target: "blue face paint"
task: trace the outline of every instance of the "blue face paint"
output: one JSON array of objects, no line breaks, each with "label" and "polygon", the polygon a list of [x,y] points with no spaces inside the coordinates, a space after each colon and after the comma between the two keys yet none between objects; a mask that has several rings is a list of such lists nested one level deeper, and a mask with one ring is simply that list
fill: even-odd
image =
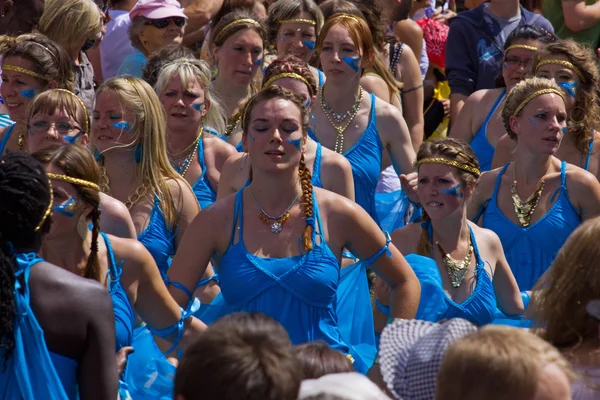
[{"label": "blue face paint", "polygon": [[531,125],[535,126],[537,125],[535,121],[534,121],[529,117],[528,116],[528,121],[529,121]]},{"label": "blue face paint", "polygon": [[248,135],[249,139],[253,142],[255,142],[255,138],[250,132]]},{"label": "blue face paint", "polygon": [[262,65],[262,63],[263,59],[261,58],[262,59],[258,59],[253,63],[258,66]]},{"label": "blue face paint", "polygon": [[312,52],[315,48],[316,43],[313,41],[303,41],[304,46],[305,46],[311,50]]},{"label": "blue face paint", "polygon": [[346,63],[356,72],[358,72],[360,69],[360,57],[343,57],[342,60]]},{"label": "blue face paint", "polygon": [[202,103],[193,104],[192,107],[194,109],[201,112],[202,111],[203,103],[204,105],[203,101]]},{"label": "blue face paint", "polygon": [[567,127],[562,127],[561,129],[564,135],[565,134],[567,133]]},{"label": "blue face paint", "polygon": [[294,140],[290,139],[285,140],[299,150],[301,150],[301,147],[302,139],[298,139]]},{"label": "blue face paint", "polygon": [[576,97],[576,91],[575,89],[577,88],[578,84],[577,82],[561,82],[557,85],[561,87],[574,98]]},{"label": "blue face paint", "polygon": [[311,99],[309,98],[308,98],[305,103],[305,107],[307,108],[310,107],[311,103]]},{"label": "blue face paint", "polygon": [[280,40],[280,43],[284,43],[285,41],[285,39],[284,38],[280,38],[279,42]]},{"label": "blue face paint", "polygon": [[457,185],[449,189],[442,190],[442,193],[457,197],[461,197],[461,199],[464,195],[463,193],[461,184],[457,184]]},{"label": "blue face paint", "polygon": [[124,130],[125,131],[129,131],[130,129],[130,124],[126,121],[119,121],[121,122],[114,123],[112,126],[118,129]]},{"label": "blue face paint", "polygon": [[33,99],[36,95],[37,94],[37,90],[32,88],[33,89],[28,89],[20,91],[20,95],[24,97],[29,99]]},{"label": "blue face paint", "polygon": [[82,132],[80,132],[73,136],[64,136],[64,140],[70,144],[74,144],[78,138],[82,135]]},{"label": "blue face paint", "polygon": [[75,198],[71,197],[64,203],[53,207],[53,210],[62,214],[68,217],[73,217],[74,215],[74,211],[76,203],[75,202]]},{"label": "blue face paint", "polygon": [[506,63],[503,63],[502,67],[504,68],[502,69],[508,69],[509,66],[508,63],[504,62]]},{"label": "blue face paint", "polygon": [[0,95],[0,104],[5,104],[5,103],[2,97]]}]

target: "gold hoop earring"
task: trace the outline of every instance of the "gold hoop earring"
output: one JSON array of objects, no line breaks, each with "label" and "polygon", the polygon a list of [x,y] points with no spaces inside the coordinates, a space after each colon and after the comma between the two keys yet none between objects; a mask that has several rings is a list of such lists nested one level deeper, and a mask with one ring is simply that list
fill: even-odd
[{"label": "gold hoop earring", "polygon": [[[585,120],[585,110],[583,107],[577,106],[573,106],[569,115],[569,122],[573,124],[582,124]],[[572,115],[576,113],[575,112],[576,109],[581,111],[582,116],[581,120],[578,121],[573,119]]]}]

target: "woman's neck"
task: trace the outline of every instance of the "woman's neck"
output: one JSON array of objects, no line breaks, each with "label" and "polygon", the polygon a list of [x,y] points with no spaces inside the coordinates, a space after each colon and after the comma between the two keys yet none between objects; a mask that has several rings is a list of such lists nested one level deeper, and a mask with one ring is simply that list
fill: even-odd
[{"label": "woman's neck", "polygon": [[199,125],[192,125],[184,129],[180,129],[176,130],[167,128],[168,135],[167,138],[168,149],[170,154],[177,154],[183,151],[187,148],[196,140],[198,136],[201,132],[200,131],[202,121],[199,121]]},{"label": "woman's neck", "polygon": [[461,211],[458,210],[452,214],[444,218],[437,220],[431,220],[433,231],[433,240],[439,242],[443,249],[448,252],[459,247],[459,243],[469,240],[470,232],[466,217],[466,209],[464,206]]},{"label": "woman's neck", "polygon": [[356,102],[359,95],[359,80],[355,80],[341,87],[335,86],[328,81],[323,87],[322,94],[325,101],[331,108],[333,110],[337,112],[342,112],[350,109]]},{"label": "woman's neck", "polygon": [[139,186],[138,165],[134,158],[134,154],[130,151],[125,151],[113,150],[104,154],[104,167],[110,183],[109,185],[111,189],[116,185],[120,186],[135,187]]},{"label": "woman's neck", "polygon": [[73,64],[79,66],[80,64],[80,58],[81,48],[70,48],[68,49],[64,48],[71,59]]},{"label": "woman's neck", "polygon": [[513,165],[514,179],[524,183],[527,185],[535,184],[551,170],[553,157],[549,155],[535,156],[528,152],[526,154],[517,147],[517,151],[515,152]]},{"label": "woman's neck", "polygon": [[250,92],[249,87],[239,86],[233,85],[229,82],[224,81],[224,78],[217,76],[214,82],[213,80],[212,87],[214,91],[220,99],[225,109],[226,116],[229,117],[233,115],[245,99],[249,96]]},{"label": "woman's neck", "polygon": [[274,213],[286,209],[296,196],[300,195],[302,191],[297,169],[294,169],[290,174],[286,171],[275,174],[271,173],[264,173],[253,169],[252,183],[248,187],[252,194],[264,209],[268,212],[270,211]]},{"label": "woman's neck", "polygon": [[48,262],[59,266],[77,275],[82,276],[89,256],[91,251],[91,235],[87,234],[85,239],[81,239],[83,238],[75,231],[70,234],[55,238],[45,238],[40,253],[41,257]]}]

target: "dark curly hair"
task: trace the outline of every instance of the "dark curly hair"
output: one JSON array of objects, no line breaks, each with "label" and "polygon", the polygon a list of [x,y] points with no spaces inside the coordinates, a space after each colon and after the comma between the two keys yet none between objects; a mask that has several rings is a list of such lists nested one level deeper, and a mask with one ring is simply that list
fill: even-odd
[{"label": "dark curly hair", "polygon": [[4,350],[4,368],[12,355],[15,344],[14,338],[15,318],[17,314],[14,291],[15,287],[15,273],[17,269],[16,254],[20,252],[38,252],[43,234],[49,231],[51,222],[47,212],[51,198],[51,191],[48,179],[43,167],[40,163],[24,153],[14,152],[0,157],[0,272],[2,276],[0,283],[0,349]]}]

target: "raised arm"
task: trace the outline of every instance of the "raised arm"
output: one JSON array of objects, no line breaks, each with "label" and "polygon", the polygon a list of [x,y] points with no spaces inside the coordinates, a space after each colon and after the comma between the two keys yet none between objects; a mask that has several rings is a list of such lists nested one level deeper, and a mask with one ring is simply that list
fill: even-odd
[{"label": "raised arm", "polygon": [[600,2],[595,2],[594,4],[586,5],[586,2],[582,0],[561,0],[564,21],[567,28],[574,32],[578,32],[592,27],[600,22]]}]

